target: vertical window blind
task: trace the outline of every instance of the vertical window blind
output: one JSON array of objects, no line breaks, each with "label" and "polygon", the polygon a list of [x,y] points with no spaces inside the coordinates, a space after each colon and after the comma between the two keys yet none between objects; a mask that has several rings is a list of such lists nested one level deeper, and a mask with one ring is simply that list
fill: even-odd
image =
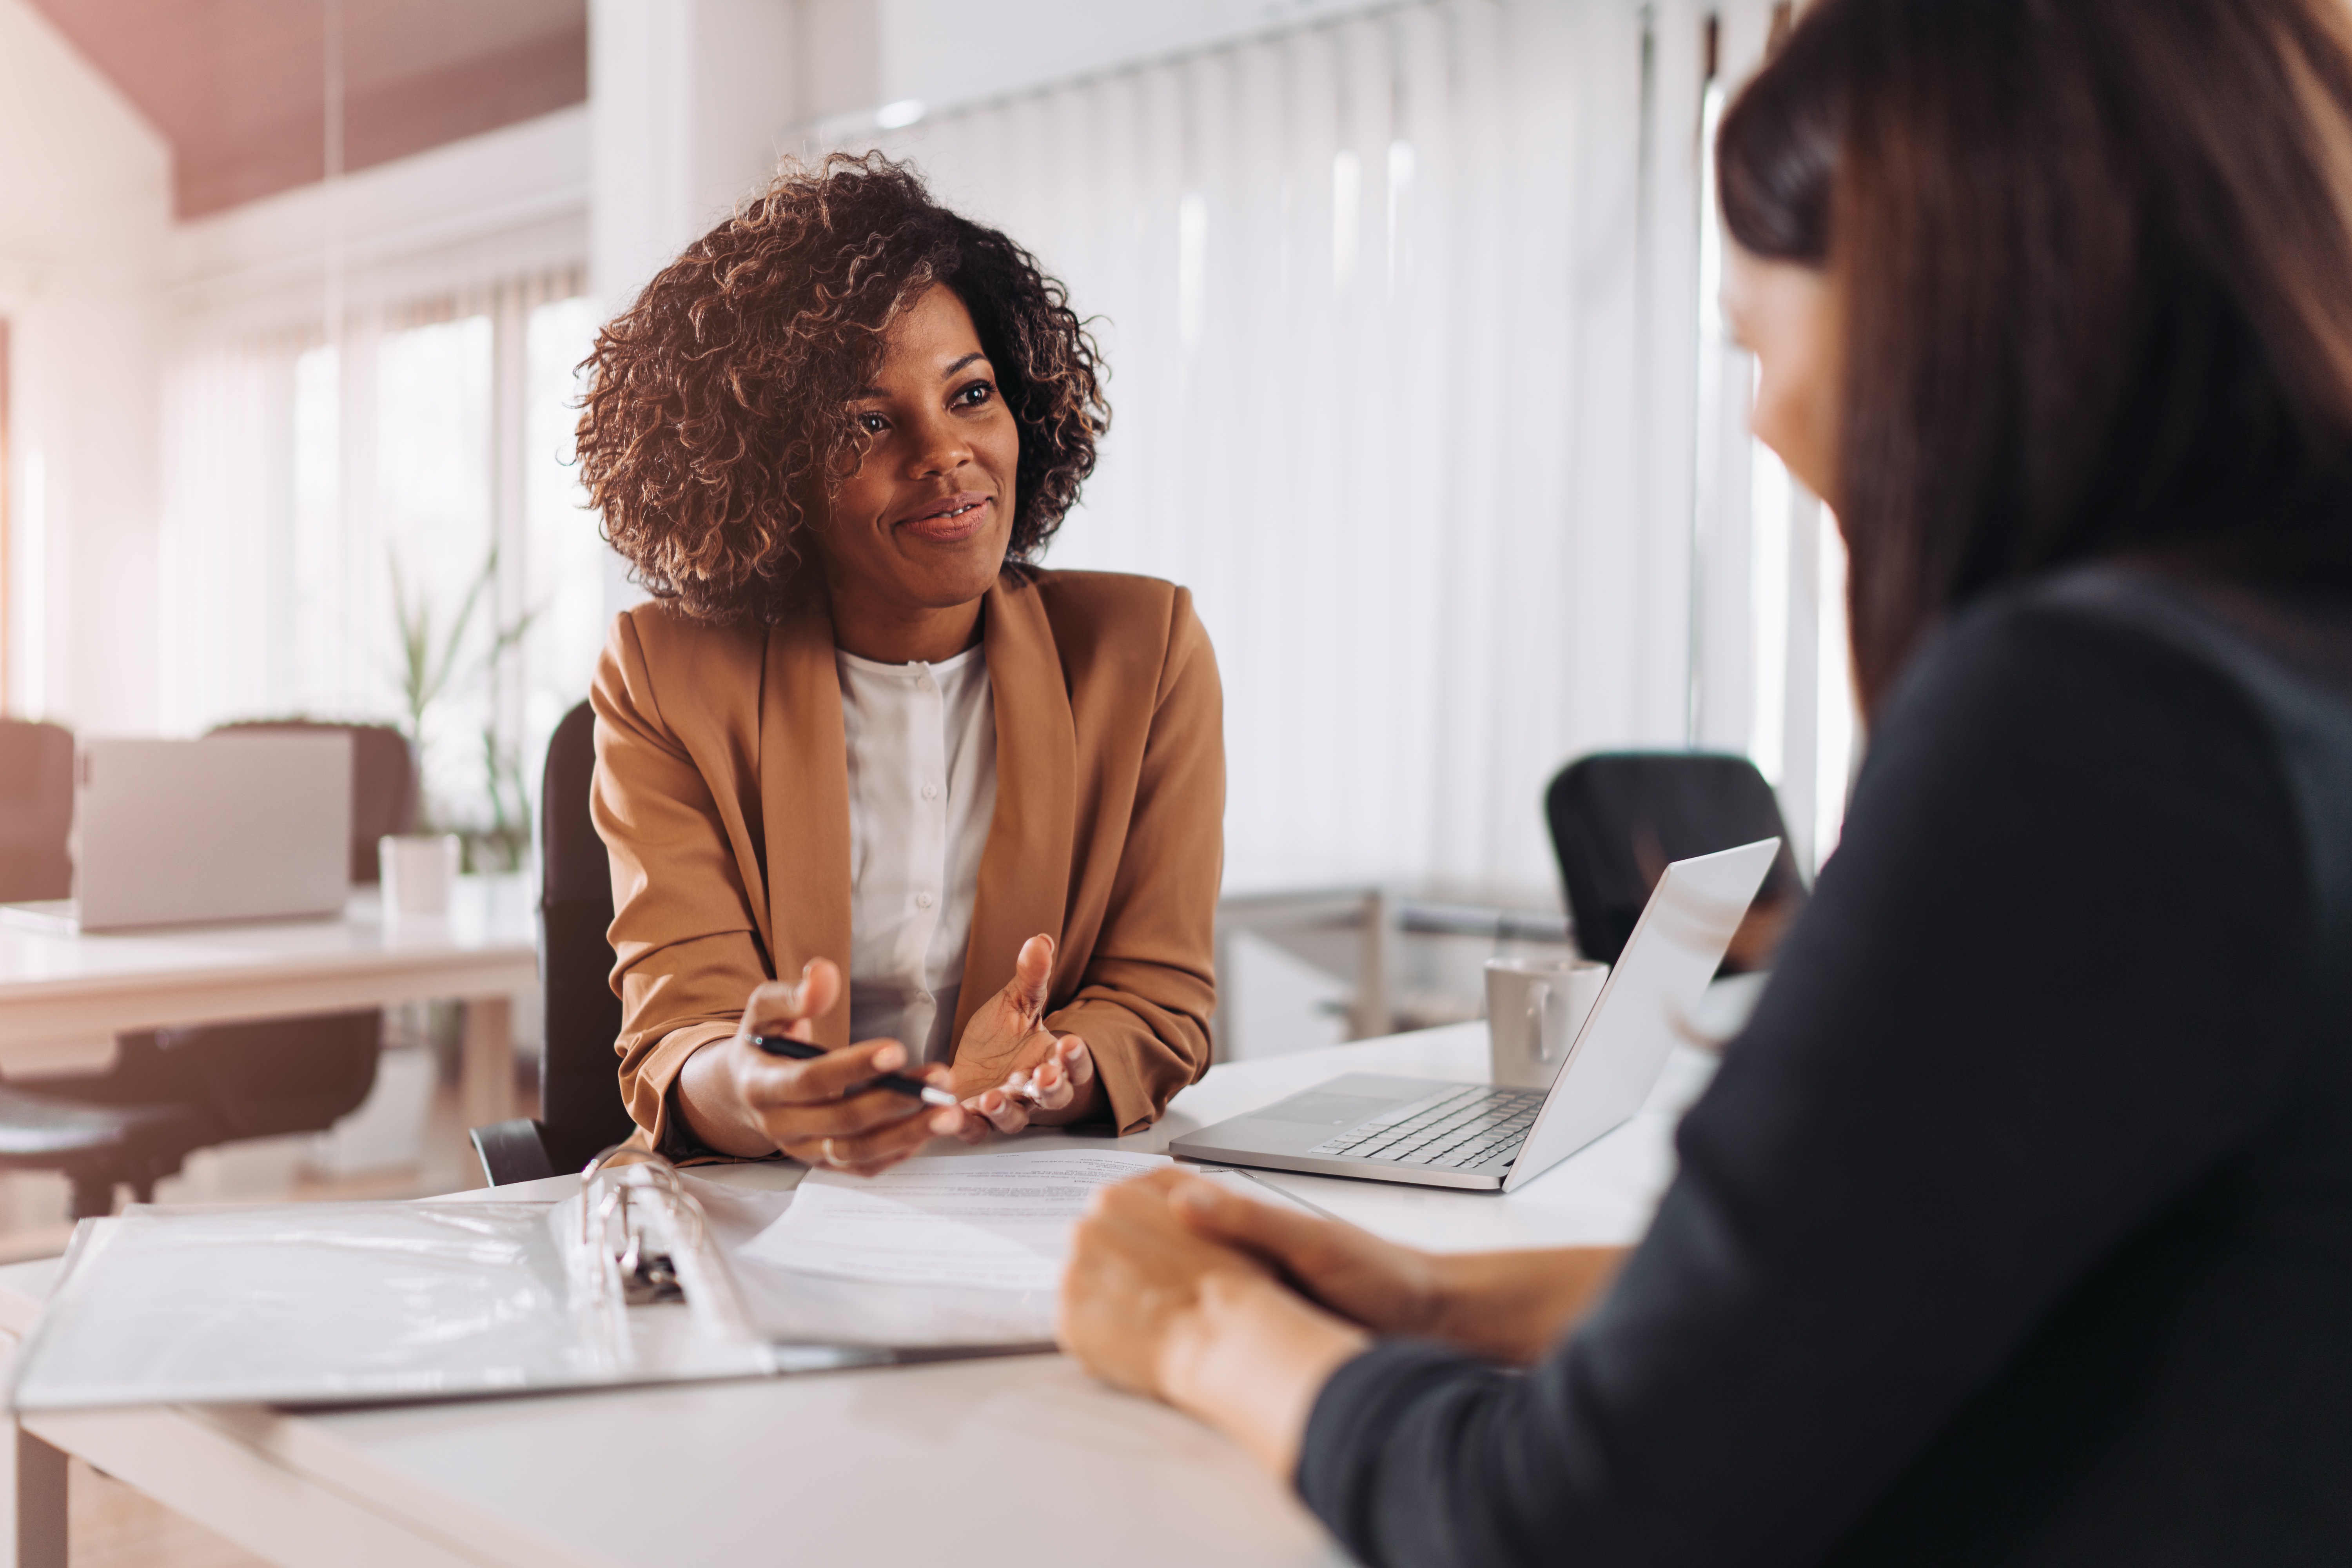
[{"label": "vertical window blind", "polygon": [[[1099,469],[1047,564],[1145,572],[1191,585],[1220,653],[1227,698],[1229,886],[1381,879],[1507,899],[1549,898],[1555,883],[1538,801],[1554,769],[1595,748],[1701,744],[1755,752],[1780,784],[1801,848],[1834,821],[1843,789],[1824,789],[1818,707],[1843,702],[1842,642],[1829,637],[1819,510],[1780,489],[1745,450],[1749,361],[1722,337],[1700,249],[1719,240],[1702,168],[1706,13],[1696,6],[1448,0],[1392,9],[968,109],[845,142],[915,160],[947,201],[1003,227],[1065,280],[1107,352],[1115,416]],[[1761,54],[1768,6],[1722,11],[1718,72]]]}]

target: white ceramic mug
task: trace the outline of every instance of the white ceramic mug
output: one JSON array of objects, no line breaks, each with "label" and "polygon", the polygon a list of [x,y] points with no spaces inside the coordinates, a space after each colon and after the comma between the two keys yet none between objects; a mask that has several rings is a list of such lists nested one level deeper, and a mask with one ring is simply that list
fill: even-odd
[{"label": "white ceramic mug", "polygon": [[1496,1086],[1549,1089],[1608,979],[1609,965],[1579,959],[1566,962],[1498,958],[1487,960],[1485,968],[1490,1046],[1490,1079]]},{"label": "white ceramic mug", "polygon": [[461,864],[461,844],[457,835],[384,836],[378,840],[383,911],[387,918],[446,915]]}]

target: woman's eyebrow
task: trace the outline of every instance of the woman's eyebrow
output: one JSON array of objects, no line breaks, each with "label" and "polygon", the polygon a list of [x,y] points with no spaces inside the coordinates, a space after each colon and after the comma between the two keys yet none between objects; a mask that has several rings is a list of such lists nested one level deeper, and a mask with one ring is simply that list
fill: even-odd
[{"label": "woman's eyebrow", "polygon": [[[944,381],[950,378],[971,364],[985,360],[985,353],[976,352],[963,356],[942,370],[940,380]],[[857,389],[850,395],[851,400],[882,400],[890,395],[881,388],[867,385]]]}]

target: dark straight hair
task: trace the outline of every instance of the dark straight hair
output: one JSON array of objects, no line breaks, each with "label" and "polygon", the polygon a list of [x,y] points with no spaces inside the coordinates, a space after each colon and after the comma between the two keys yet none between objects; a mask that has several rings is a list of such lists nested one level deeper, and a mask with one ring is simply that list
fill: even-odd
[{"label": "dark straight hair", "polygon": [[1850,550],[1849,607],[1858,687],[1873,710],[1926,628],[1977,593],[2075,561],[2133,552],[2248,563],[2310,557],[2341,564],[2352,530],[2344,476],[2352,459],[2352,11],[2340,0],[1820,0],[1724,117],[1718,145],[1722,209],[1730,236],[1753,255],[1827,268],[1839,286],[1847,344],[1835,502]]}]

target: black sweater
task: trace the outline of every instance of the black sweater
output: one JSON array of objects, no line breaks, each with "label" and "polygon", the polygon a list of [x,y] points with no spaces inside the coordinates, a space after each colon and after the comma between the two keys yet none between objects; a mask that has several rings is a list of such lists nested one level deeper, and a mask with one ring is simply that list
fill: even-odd
[{"label": "black sweater", "polygon": [[1531,1373],[1503,1372],[1435,1345],[1384,1342],[1341,1368],[1315,1405],[1297,1479],[1301,1494],[1356,1553],[1373,1564],[2352,1564],[2352,595],[2188,593],[2151,575],[2107,568],[2043,583],[1969,614],[1918,658],[1885,709],[1843,833],[1753,1020],[1679,1131],[1680,1173],[1618,1284],[1594,1314]]}]

